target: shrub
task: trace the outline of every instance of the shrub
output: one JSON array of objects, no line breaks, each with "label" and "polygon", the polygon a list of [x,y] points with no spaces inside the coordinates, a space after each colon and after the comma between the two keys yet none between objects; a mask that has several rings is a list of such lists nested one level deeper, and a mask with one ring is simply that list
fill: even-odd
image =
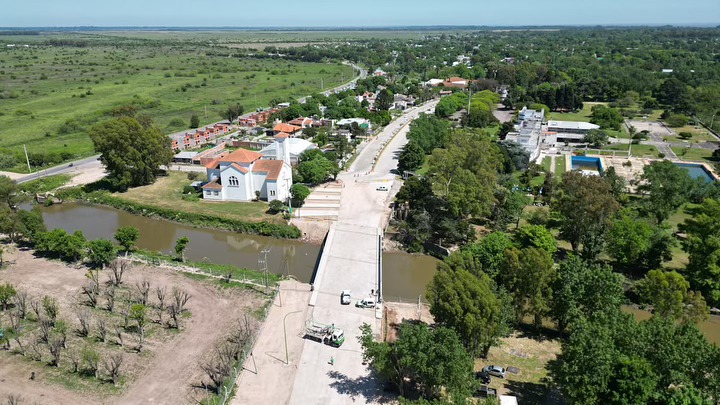
[{"label": "shrub", "polygon": [[182,190],[182,194],[194,194],[196,193],[196,189],[193,186],[189,185],[185,185]]},{"label": "shrub", "polygon": [[689,118],[686,116],[682,114],[672,114],[667,117],[666,121],[668,126],[676,128],[682,127],[688,124]]},{"label": "shrub", "polygon": [[200,174],[196,172],[188,172],[187,175],[187,179],[191,181],[194,181],[198,179]]},{"label": "shrub", "polygon": [[688,140],[692,138],[693,134],[690,132],[680,132],[678,136],[680,138],[684,140]]},{"label": "shrub", "polygon": [[285,205],[279,200],[273,200],[269,203],[269,207],[268,212],[272,214],[276,214],[281,211],[285,209]]}]

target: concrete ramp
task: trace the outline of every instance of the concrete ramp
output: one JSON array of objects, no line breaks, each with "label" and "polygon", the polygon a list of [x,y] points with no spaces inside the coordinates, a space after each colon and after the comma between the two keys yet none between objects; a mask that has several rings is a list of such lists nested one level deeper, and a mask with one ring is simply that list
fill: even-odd
[{"label": "concrete ramp", "polygon": [[301,208],[296,209],[295,216],[305,218],[323,218],[336,220],[339,214],[341,197],[343,188],[342,183],[335,182],[320,186],[311,192],[311,194],[306,198],[305,202]]}]

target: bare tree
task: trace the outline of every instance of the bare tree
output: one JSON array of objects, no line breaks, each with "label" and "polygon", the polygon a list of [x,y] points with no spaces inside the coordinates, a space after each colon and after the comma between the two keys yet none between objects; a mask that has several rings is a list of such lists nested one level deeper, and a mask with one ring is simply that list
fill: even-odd
[{"label": "bare tree", "polygon": [[163,314],[165,309],[166,303],[167,290],[164,286],[162,287],[157,287],[155,291],[158,299],[157,311],[158,317],[158,323],[162,326],[163,320]]},{"label": "bare tree", "polygon": [[116,290],[114,286],[111,286],[105,290],[105,296],[107,301],[106,304],[106,309],[111,312],[115,311],[114,310],[115,304]]},{"label": "bare tree", "polygon": [[17,312],[18,317],[21,319],[25,319],[27,315],[28,303],[28,295],[27,291],[23,289],[18,289],[16,294],[13,298],[13,303]]},{"label": "bare tree", "polygon": [[120,325],[116,325],[114,329],[116,337],[117,337],[117,344],[122,347],[124,347],[123,336],[123,329]]},{"label": "bare tree", "polygon": [[42,361],[42,353],[40,349],[40,345],[39,338],[37,339],[31,339],[29,342],[28,347],[30,354],[31,359],[35,360],[36,361]]},{"label": "bare tree", "polygon": [[75,348],[70,348],[67,352],[67,356],[69,360],[70,360],[73,367],[73,373],[78,373],[81,362],[81,356],[79,351]]},{"label": "bare tree", "polygon": [[79,308],[76,313],[78,319],[80,323],[80,327],[78,330],[78,334],[83,337],[89,336],[90,332],[91,320],[91,316],[90,311],[86,308]]},{"label": "bare tree", "polygon": [[43,318],[39,322],[39,330],[38,328],[39,333],[38,340],[39,342],[49,344],[49,337],[51,329],[51,325],[49,321],[49,320]]},{"label": "bare tree", "polygon": [[63,340],[61,336],[54,334],[48,343],[48,349],[50,353],[53,358],[53,365],[58,368],[60,365],[61,352],[63,348]]},{"label": "bare tree", "polygon": [[[17,344],[19,353],[24,357],[26,353],[25,348],[21,339],[21,336],[24,328],[22,323],[18,317],[14,315],[12,311],[8,313],[11,326],[14,330],[13,339]],[[9,341],[8,343],[8,350],[9,348]]]},{"label": "bare tree", "polygon": [[67,343],[67,334],[69,330],[69,328],[68,323],[64,320],[61,319],[56,322],[54,332],[60,337],[62,345],[63,348],[67,348],[66,341]]},{"label": "bare tree", "polygon": [[231,345],[225,344],[217,348],[215,353],[211,360],[200,365],[202,370],[206,373],[213,383],[216,393],[220,393],[223,383],[230,375],[234,363],[234,359],[236,355],[235,351]]},{"label": "bare tree", "polygon": [[42,305],[40,300],[36,298],[34,298],[30,300],[30,305],[32,309],[35,314],[37,320],[39,321],[41,317],[41,311]]},{"label": "bare tree", "polygon": [[120,373],[120,369],[123,362],[123,357],[122,353],[115,353],[108,358],[104,359],[103,363],[104,367],[110,376],[112,380],[114,385],[117,385]]},{"label": "bare tree", "polygon": [[141,281],[136,283],[136,288],[138,292],[139,296],[139,303],[145,306],[148,304],[148,300],[150,288],[150,282],[146,278]]},{"label": "bare tree", "polygon": [[108,331],[107,326],[105,321],[102,317],[98,317],[97,322],[98,337],[104,344],[107,340],[107,335]]},{"label": "bare tree", "polygon": [[234,326],[231,330],[230,334],[227,338],[228,344],[232,346],[235,353],[235,360],[238,361],[243,349],[251,339],[253,331],[255,328],[255,321],[245,313],[244,318],[237,319]]},{"label": "bare tree", "polygon": [[99,270],[95,269],[91,269],[86,273],[86,277],[89,281],[82,288],[82,292],[86,295],[88,299],[88,303],[93,307],[97,306],[98,297],[100,292]]},{"label": "bare tree", "polygon": [[172,303],[168,308],[169,315],[172,322],[169,319],[168,323],[168,327],[179,329],[179,315],[180,313],[175,303]]},{"label": "bare tree", "polygon": [[120,286],[123,282],[123,277],[125,273],[131,269],[132,263],[129,261],[118,259],[114,259],[110,264],[108,268],[110,269],[109,277],[109,281],[111,285],[116,286]]},{"label": "bare tree", "polygon": [[174,302],[176,306],[179,313],[182,313],[186,304],[192,296],[181,290],[174,288],[173,293]]},{"label": "bare tree", "polygon": [[22,402],[22,398],[21,395],[17,394],[8,394],[6,395],[7,403],[9,405],[18,405]]}]

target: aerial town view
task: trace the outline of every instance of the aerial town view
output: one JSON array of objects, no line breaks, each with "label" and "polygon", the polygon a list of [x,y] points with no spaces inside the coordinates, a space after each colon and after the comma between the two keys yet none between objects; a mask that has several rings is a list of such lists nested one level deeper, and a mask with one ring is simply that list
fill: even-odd
[{"label": "aerial town view", "polygon": [[720,3],[714,0],[567,2],[393,1],[340,2],[279,0],[273,3],[153,1],[29,0],[5,4],[0,15],[0,405],[158,404],[249,405],[380,404],[416,405],[619,404],[720,405]]}]

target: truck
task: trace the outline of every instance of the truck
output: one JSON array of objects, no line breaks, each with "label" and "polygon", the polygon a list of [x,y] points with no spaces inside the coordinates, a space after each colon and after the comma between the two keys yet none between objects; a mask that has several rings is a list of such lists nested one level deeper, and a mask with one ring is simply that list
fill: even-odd
[{"label": "truck", "polygon": [[306,321],[304,333],[304,337],[310,339],[335,347],[340,347],[345,341],[344,331],[340,328],[336,328],[334,324],[328,325],[322,324],[317,322],[312,319]]}]

